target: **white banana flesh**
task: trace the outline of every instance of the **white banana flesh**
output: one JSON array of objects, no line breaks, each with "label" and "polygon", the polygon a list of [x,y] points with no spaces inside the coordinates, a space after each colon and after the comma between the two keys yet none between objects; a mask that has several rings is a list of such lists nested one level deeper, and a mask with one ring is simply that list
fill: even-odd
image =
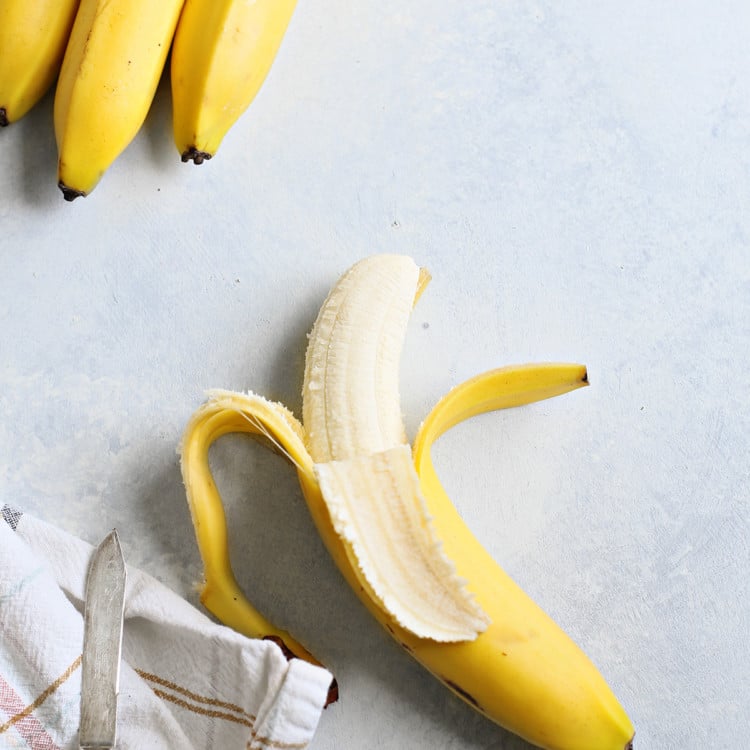
[{"label": "white banana flesh", "polygon": [[420,289],[420,268],[408,257],[395,255],[377,255],[356,263],[339,281],[320,310],[308,344],[303,395],[303,421],[322,496],[360,582],[397,624],[418,636],[444,642],[469,641],[485,630],[490,621],[444,552],[427,513],[403,425],[398,384],[400,356],[413,303]]},{"label": "white banana flesh", "polygon": [[400,626],[419,636],[442,642],[471,641],[488,626],[489,620],[473,598],[466,595],[465,582],[457,576],[455,566],[446,556],[428,515],[409,445],[400,445],[381,452],[342,460],[316,464],[314,469],[335,530],[344,543],[350,562],[363,576],[374,600],[397,621]]},{"label": "white banana flesh", "polygon": [[303,423],[307,432],[310,454],[315,462],[323,462],[379,452],[407,442],[401,414],[398,377],[400,356],[411,311],[419,283],[420,269],[410,258],[394,255],[368,257],[347,271],[332,290],[319,312],[308,343],[303,391]]}]

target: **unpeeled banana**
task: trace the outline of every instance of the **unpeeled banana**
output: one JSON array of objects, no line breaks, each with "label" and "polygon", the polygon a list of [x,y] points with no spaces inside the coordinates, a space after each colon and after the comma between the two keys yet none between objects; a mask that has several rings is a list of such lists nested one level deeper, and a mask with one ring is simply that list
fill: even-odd
[{"label": "unpeeled banana", "polygon": [[58,149],[58,185],[67,201],[88,195],[136,135],[148,113],[170,49],[174,139],[184,161],[202,162],[215,154],[224,136],[257,95],[273,63],[295,8],[295,0],[45,0],[0,0],[0,127],[21,118],[45,93],[59,74],[54,103],[54,126]]},{"label": "unpeeled banana", "polygon": [[26,0],[0,0],[0,126],[4,126],[21,118],[37,103],[52,85],[58,73],[78,5],[79,0],[40,0],[33,2]]},{"label": "unpeeled banana", "polygon": [[196,165],[213,157],[227,132],[254,99],[267,75],[281,43],[296,4],[296,0],[187,0],[175,35],[171,60],[171,84],[173,104],[173,129],[175,142],[184,163],[192,160]]},{"label": "unpeeled banana", "polygon": [[[229,568],[223,509],[208,466],[208,447],[213,440],[231,430],[261,434],[295,465],[306,502],[323,540],[347,581],[380,623],[410,653],[463,700],[499,724],[546,750],[624,750],[632,747],[633,726],[600,673],[563,631],[511,580],[473,536],[441,488],[430,459],[430,446],[442,433],[459,422],[484,411],[515,406],[558,395],[587,384],[586,368],[576,365],[529,365],[498,369],[472,379],[450,391],[424,420],[411,449],[405,437],[398,396],[398,363],[409,311],[428,279],[408,257],[379,254],[358,262],[340,279],[321,308],[308,344],[303,391],[303,426],[283,407],[251,394],[216,392],[194,415],[186,429],[181,448],[183,477],[206,573],[204,602],[218,617],[250,634],[283,636],[245,601]],[[242,601],[253,625],[245,625],[236,600]]]},{"label": "unpeeled banana", "polygon": [[184,0],[82,0],[65,54],[55,95],[54,120],[58,151],[58,184],[66,200],[88,195],[114,161],[130,143],[146,118],[161,76]]}]

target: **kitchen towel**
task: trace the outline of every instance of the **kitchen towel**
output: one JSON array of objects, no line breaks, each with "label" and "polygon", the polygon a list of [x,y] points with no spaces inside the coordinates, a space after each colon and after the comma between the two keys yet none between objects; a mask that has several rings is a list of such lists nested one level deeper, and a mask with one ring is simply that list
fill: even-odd
[{"label": "kitchen towel", "polygon": [[[118,717],[118,750],[294,750],[308,747],[317,727],[332,678],[328,671],[295,658],[288,662],[277,645],[269,641],[249,639],[210,620],[182,598],[142,571],[128,567]],[[85,582],[93,547],[54,526],[4,505],[0,512],[0,749],[78,750],[83,616]]]}]

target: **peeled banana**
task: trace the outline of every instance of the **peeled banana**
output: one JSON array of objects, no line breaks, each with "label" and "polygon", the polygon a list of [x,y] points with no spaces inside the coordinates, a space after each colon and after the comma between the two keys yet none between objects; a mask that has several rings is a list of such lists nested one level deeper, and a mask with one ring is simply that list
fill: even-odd
[{"label": "peeled banana", "polygon": [[134,138],[144,121],[152,102],[169,50],[184,0],[81,0],[61,69],[54,102],[54,120],[58,151],[58,184],[66,200],[89,195],[105,172]]},{"label": "peeled banana", "polygon": [[26,0],[0,0],[0,126],[4,126],[21,118],[38,102],[51,86],[58,73],[78,5],[79,0],[39,0],[33,3]]},{"label": "peeled banana", "polygon": [[[625,750],[632,747],[633,726],[600,673],[563,631],[508,577],[471,533],[441,488],[430,458],[430,445],[447,429],[473,415],[555,396],[588,384],[585,368],[575,364],[526,365],[493,370],[459,385],[441,399],[422,424],[411,450],[405,436],[398,397],[398,362],[410,310],[428,278],[408,257],[378,254],[357,263],[335,285],[320,311],[308,343],[303,390],[303,425],[283,407],[251,394],[215,392],[187,425],[181,448],[183,476],[206,572],[204,601],[219,617],[233,609],[229,596],[243,598],[227,564],[216,566],[207,550],[225,549],[225,524],[219,496],[208,469],[208,445],[221,434],[235,430],[261,434],[295,465],[308,507],[324,542],[347,581],[374,616],[402,646],[463,700],[497,723],[546,750]],[[226,596],[211,597],[210,592],[225,588]],[[273,627],[262,621],[257,634]]]},{"label": "peeled banana", "polygon": [[254,99],[267,75],[281,43],[296,4],[296,0],[187,0],[175,35],[171,61],[171,76],[174,138],[183,162],[192,161],[198,164],[213,157],[227,132]]}]

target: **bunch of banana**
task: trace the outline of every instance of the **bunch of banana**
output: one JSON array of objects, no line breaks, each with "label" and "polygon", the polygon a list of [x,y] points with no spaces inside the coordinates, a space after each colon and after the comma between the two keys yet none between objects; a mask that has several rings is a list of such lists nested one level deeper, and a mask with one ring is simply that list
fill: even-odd
[{"label": "bunch of banana", "polygon": [[340,571],[369,610],[394,638],[453,692],[484,715],[536,745],[549,750],[625,750],[632,747],[633,726],[598,670],[568,636],[512,581],[474,537],[442,489],[429,456],[432,443],[450,427],[474,415],[555,396],[588,384],[585,367],[553,363],[495,369],[459,385],[441,399],[420,427],[412,448],[405,437],[398,394],[398,364],[411,308],[430,277],[405,256],[379,255],[361,260],[339,279],[321,308],[309,339],[304,379],[302,424],[284,407],[256,395],[215,390],[188,422],[181,445],[181,465],[190,509],[205,570],[202,602],[223,622],[251,636],[272,637],[303,658],[310,657],[289,635],[271,625],[245,598],[228,563],[226,516],[207,461],[210,444],[227,432],[246,432],[265,440],[295,465],[302,490],[315,524]]},{"label": "bunch of banana", "polygon": [[183,160],[198,164],[215,154],[224,136],[251,103],[269,72],[293,13],[296,0],[22,0],[0,0],[0,126],[18,120],[43,96],[57,77],[54,107],[54,124],[58,150],[58,185],[67,201],[90,193],[113,162],[131,142],[147,117],[170,50],[174,138]]}]

